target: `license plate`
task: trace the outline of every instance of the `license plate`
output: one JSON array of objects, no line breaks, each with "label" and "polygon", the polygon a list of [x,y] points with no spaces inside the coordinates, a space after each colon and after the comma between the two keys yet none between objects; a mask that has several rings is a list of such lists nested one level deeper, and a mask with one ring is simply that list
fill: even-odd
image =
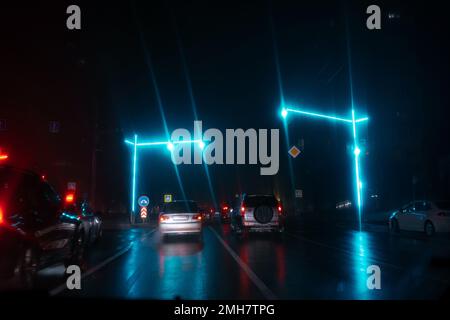
[{"label": "license plate", "polygon": [[188,220],[188,216],[176,216],[175,218],[174,216],[174,221],[184,221]]}]

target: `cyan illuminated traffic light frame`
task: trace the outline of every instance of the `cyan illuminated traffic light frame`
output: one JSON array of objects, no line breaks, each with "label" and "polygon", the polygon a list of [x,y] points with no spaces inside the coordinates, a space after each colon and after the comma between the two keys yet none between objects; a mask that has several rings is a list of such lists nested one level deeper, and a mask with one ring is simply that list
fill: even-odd
[{"label": "cyan illuminated traffic light frame", "polygon": [[169,151],[173,151],[175,145],[180,144],[190,144],[197,143],[201,150],[205,147],[205,143],[201,140],[190,140],[168,141],[148,141],[138,142],[138,136],[134,134],[134,139],[132,140],[126,139],[125,142],[128,145],[132,146],[133,150],[132,157],[132,171],[131,194],[131,209],[132,213],[135,213],[136,203],[137,202],[136,195],[136,189],[138,176],[137,173],[138,151],[142,148],[148,148],[165,146]]},{"label": "cyan illuminated traffic light frame", "polygon": [[[368,121],[369,117],[356,118],[355,111],[352,107],[351,114],[351,119],[347,118],[339,117],[312,112],[307,111],[296,108],[289,107],[284,105],[281,110],[281,115],[284,120],[288,117],[289,113],[291,113],[309,117],[318,118],[334,121],[338,121],[343,122],[352,126],[353,146],[356,187],[357,208],[358,210],[359,225],[361,228],[361,216],[363,204],[362,199],[362,191],[361,172],[359,162],[359,158],[361,151],[358,145],[357,140],[357,124]],[[285,126],[287,121],[284,121]]]}]

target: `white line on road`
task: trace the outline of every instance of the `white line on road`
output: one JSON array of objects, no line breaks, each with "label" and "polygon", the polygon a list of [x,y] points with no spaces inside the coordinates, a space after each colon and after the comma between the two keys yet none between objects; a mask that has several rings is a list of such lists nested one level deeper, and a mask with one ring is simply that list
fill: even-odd
[{"label": "white line on road", "polygon": [[243,262],[240,258],[233,250],[215,230],[211,227],[209,227],[213,233],[221,243],[228,252],[253,282],[257,288],[261,291],[265,298],[269,300],[276,300],[277,298],[275,295],[264,283],[253,271],[247,264]]},{"label": "white line on road", "polygon": [[[82,274],[81,279],[83,279],[93,274],[101,269],[113,261],[117,259],[130,250],[131,248],[135,243],[135,241],[131,241],[127,246],[102,262],[91,268]],[[49,292],[50,296],[54,296],[59,294],[67,289],[67,284],[63,283]],[[138,240],[143,241],[150,235],[156,231],[156,229],[154,229],[147,232]]]}]

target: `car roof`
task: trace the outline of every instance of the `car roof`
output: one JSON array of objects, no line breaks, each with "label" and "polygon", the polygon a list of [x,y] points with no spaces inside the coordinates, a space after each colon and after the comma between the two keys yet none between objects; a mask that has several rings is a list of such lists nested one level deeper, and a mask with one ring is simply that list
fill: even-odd
[{"label": "car roof", "polygon": [[276,199],[275,195],[271,194],[244,194],[245,197],[275,197]]},{"label": "car roof", "polygon": [[39,177],[39,175],[33,171],[28,169],[24,169],[16,167],[9,165],[0,165],[0,172],[12,172],[27,175],[35,177]]}]

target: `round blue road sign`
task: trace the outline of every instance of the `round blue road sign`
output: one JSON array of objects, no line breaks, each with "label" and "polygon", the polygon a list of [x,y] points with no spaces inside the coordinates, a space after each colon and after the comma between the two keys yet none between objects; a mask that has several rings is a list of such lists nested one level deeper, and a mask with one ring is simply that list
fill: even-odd
[{"label": "round blue road sign", "polygon": [[146,207],[148,206],[150,201],[148,196],[143,195],[138,198],[138,204],[142,207]]}]

